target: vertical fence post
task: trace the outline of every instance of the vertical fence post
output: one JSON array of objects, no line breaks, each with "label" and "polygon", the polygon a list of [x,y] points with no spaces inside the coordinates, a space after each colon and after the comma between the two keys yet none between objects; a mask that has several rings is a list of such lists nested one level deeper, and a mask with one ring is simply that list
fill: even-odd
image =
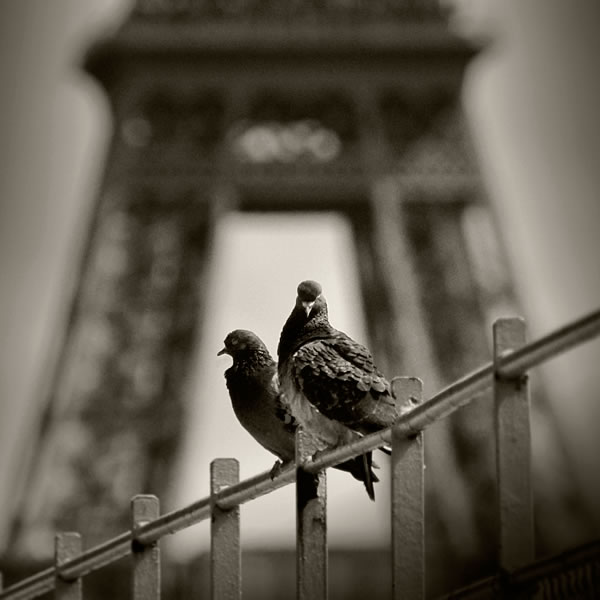
[{"label": "vertical fence post", "polygon": [[[326,472],[322,471],[316,474],[308,473],[298,466],[296,477],[297,542],[296,546],[297,578],[297,600],[325,600],[327,596],[327,562],[326,483]],[[312,439],[299,427],[296,434],[296,465],[300,464],[311,457],[317,450]]]},{"label": "vertical fence post", "polygon": [[[211,595],[214,600],[239,600],[241,596],[241,557],[240,534],[240,506],[225,510],[221,510],[213,500],[211,511]],[[211,497],[224,488],[239,483],[239,462],[231,457],[212,460],[210,467],[210,475]]]},{"label": "vertical fence post", "polygon": [[132,596],[134,600],[159,600],[161,583],[160,562],[160,550],[158,540],[147,545],[139,543],[135,537],[136,529],[159,517],[159,501],[157,497],[152,495],[135,495],[131,502],[133,539],[132,544],[133,571],[132,584]]},{"label": "vertical fence post", "polygon": [[73,580],[65,580],[60,575],[60,567],[66,562],[81,554],[82,550],[82,542],[80,534],[75,532],[65,532],[56,534],[55,539],[55,564],[56,572],[54,596],[56,600],[81,600],[82,596],[82,586],[81,579],[77,578]]},{"label": "vertical fence post", "polygon": [[[501,568],[509,571],[529,563],[534,559],[534,542],[533,509],[531,479],[531,441],[528,380],[527,374],[508,378],[501,377],[496,371],[494,387],[498,497],[499,545],[499,562]],[[525,324],[522,319],[514,318],[497,319],[494,325],[494,363],[497,364],[502,355],[525,344]]]},{"label": "vertical fence post", "polygon": [[[412,440],[401,436],[397,428],[392,428],[392,480],[391,493],[392,555],[393,568],[392,577],[392,596],[394,600],[423,600],[425,596],[425,554],[424,531],[425,524],[424,471],[424,456],[423,433],[419,432]],[[394,377],[394,390],[397,402],[402,406],[420,403],[422,398],[422,381],[412,377]]]}]

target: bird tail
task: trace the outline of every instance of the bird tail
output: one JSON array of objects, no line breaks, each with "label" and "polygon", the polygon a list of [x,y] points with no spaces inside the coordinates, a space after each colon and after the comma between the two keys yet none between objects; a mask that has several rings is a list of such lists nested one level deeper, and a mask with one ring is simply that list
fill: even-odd
[{"label": "bird tail", "polygon": [[360,460],[362,457],[362,467],[364,478],[362,479],[369,497],[373,501],[375,501],[375,496],[374,483],[380,481],[376,475],[373,470],[372,458],[372,454],[373,453],[369,452],[357,458]]},{"label": "bird tail", "polygon": [[375,497],[374,483],[380,481],[372,469],[378,466],[372,462],[372,452],[368,452],[353,459],[340,464],[335,468],[348,472],[356,479],[363,482],[369,498],[374,501]]}]

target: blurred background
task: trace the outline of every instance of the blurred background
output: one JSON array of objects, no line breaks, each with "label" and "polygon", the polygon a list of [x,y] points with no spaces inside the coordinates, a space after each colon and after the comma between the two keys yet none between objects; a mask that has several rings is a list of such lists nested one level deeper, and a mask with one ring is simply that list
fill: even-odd
[{"label": "blurred background", "polygon": [[[157,493],[164,512],[209,494],[208,464],[216,456],[240,457],[242,478],[271,468],[273,460],[236,422],[222,377],[230,359],[216,356],[226,334],[237,327],[255,330],[275,354],[279,332],[293,305],[297,283],[307,277],[322,282],[333,325],[368,345],[387,375],[412,374],[424,380],[426,397],[490,358],[491,324],[497,316],[524,315],[531,340],[600,305],[599,233],[600,217],[600,87],[595,59],[600,55],[600,9],[594,1],[445,1],[312,2],[163,0],[0,0],[0,332],[0,561],[7,583],[48,563],[56,530],[81,530],[87,548],[129,527],[128,500],[135,493]],[[597,340],[554,360],[531,375],[537,556],[546,556],[598,537],[600,532],[599,345]],[[427,436],[427,500],[428,596],[443,593],[493,571],[495,479],[490,396],[485,394],[477,403],[429,429]],[[369,502],[361,485],[342,473],[327,473],[332,598],[384,597],[390,579],[387,458],[380,454],[381,476],[376,503]],[[248,597],[283,598],[294,590],[294,490],[287,488],[242,507],[245,591]],[[184,598],[207,588],[208,523],[164,541],[166,598]],[[90,597],[120,597],[128,592],[126,566],[116,564],[115,577],[98,579]]]}]

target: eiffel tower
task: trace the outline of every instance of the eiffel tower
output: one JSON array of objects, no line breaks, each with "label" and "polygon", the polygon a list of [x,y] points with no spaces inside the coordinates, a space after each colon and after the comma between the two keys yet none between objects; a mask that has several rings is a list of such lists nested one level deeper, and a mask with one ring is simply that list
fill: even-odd
[{"label": "eiffel tower", "polygon": [[[138,492],[163,496],[171,481],[185,419],[182,387],[190,371],[192,350],[201,337],[212,241],[218,220],[230,212],[338,212],[349,220],[356,244],[363,304],[372,350],[386,374],[424,374],[435,389],[476,366],[489,356],[485,330],[499,311],[514,311],[514,296],[459,105],[463,74],[476,50],[449,32],[446,16],[434,0],[343,0],[277,2],[273,0],[137,0],[131,15],[116,34],[91,48],[84,67],[105,88],[114,112],[115,129],[64,342],[41,429],[37,450],[13,532],[12,548],[17,555],[51,554],[54,530],[79,530],[89,546],[129,528],[129,498]],[[484,401],[439,427],[428,450],[437,455],[430,468],[435,483],[428,491],[437,543],[446,552],[456,549],[451,530],[460,528],[469,540],[468,557],[482,573],[492,558],[493,457],[484,433],[491,430],[490,404]],[[466,516],[449,502],[444,487],[448,485],[468,510]]]}]

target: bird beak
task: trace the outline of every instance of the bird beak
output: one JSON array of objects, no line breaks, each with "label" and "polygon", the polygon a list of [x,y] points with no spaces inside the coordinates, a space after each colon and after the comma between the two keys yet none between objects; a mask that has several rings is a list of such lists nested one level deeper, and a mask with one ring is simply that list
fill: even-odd
[{"label": "bird beak", "polygon": [[227,348],[224,347],[224,348],[220,350],[217,354],[217,356],[222,356],[220,355],[228,354]]},{"label": "bird beak", "polygon": [[308,302],[310,301],[302,301],[302,306],[305,312],[307,317],[309,316],[315,302],[314,301]]}]

